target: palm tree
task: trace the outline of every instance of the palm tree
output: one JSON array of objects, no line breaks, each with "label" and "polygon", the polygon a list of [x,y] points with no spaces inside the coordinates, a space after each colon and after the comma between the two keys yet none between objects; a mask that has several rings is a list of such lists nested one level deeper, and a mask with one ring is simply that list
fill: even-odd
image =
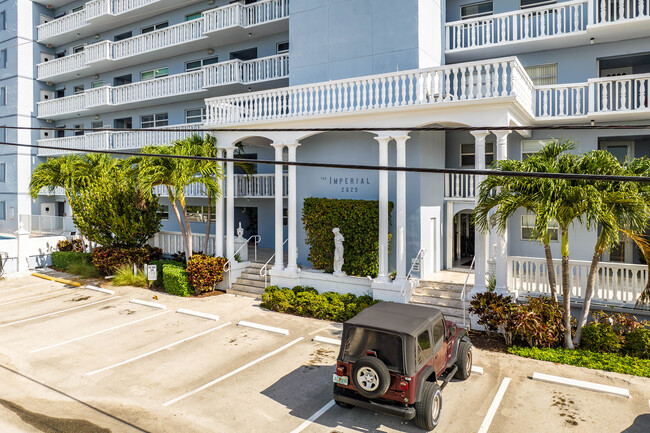
[{"label": "palm tree", "polygon": [[173,158],[173,156],[214,156],[209,149],[214,148],[214,138],[208,135],[205,139],[197,135],[193,135],[182,140],[174,141],[171,146],[146,146],[142,149],[143,153],[161,154],[168,157],[144,157],[140,159],[139,180],[142,190],[153,196],[153,187],[163,184],[166,188],[170,202],[180,226],[185,248],[187,261],[192,256],[192,233],[186,207],[185,187],[197,183],[203,184],[207,190],[208,196],[222,194],[217,180],[222,177],[222,172],[216,161],[207,161],[188,159]]}]

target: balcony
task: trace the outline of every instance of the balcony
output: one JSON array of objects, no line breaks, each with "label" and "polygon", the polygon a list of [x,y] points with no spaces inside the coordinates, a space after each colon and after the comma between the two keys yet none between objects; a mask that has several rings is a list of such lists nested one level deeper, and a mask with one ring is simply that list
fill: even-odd
[{"label": "balcony", "polygon": [[232,93],[243,92],[246,87],[264,88],[274,84],[282,86],[281,80],[288,81],[289,54],[283,54],[246,61],[235,60],[207,66],[195,71],[115,87],[107,86],[87,90],[80,94],[38,102],[38,118],[61,119],[77,113],[100,113],[128,107],[133,108],[152,104],[152,100],[158,101],[173,102],[193,99],[202,93]]},{"label": "balcony", "polygon": [[473,202],[476,198],[477,186],[475,183],[475,175],[461,174],[445,173],[444,176],[445,183],[444,184],[444,198],[456,201],[469,201]]},{"label": "balcony", "polygon": [[446,52],[450,60],[459,61],[478,56],[489,57],[518,54],[518,53],[569,47],[589,44],[591,37],[596,38],[599,43],[640,37],[650,35],[650,0],[575,0],[534,8],[524,9],[500,14],[452,22],[445,24],[446,38]]},{"label": "balcony", "polygon": [[[275,193],[275,174],[253,174],[251,175],[241,174],[234,175],[235,183],[235,198],[273,198]],[[208,198],[204,191],[204,186],[198,183],[187,186],[184,190],[186,198]],[[167,196],[167,188],[161,185],[154,187],[154,193],[163,196]],[[283,173],[283,196],[288,197],[288,175]]]},{"label": "balcony", "polygon": [[[203,12],[201,18],[172,26],[161,30],[114,43],[106,41],[118,46],[118,51],[130,56],[148,53],[155,50],[159,55],[162,48],[173,52],[173,47],[182,52],[178,46],[186,43],[204,40],[204,44],[196,44],[193,49],[198,50],[206,47],[224,45],[248,38],[249,29],[254,28],[256,37],[277,33],[288,30],[289,0],[266,0],[248,5],[236,3]],[[177,7],[177,2],[170,0],[94,0],[86,4],[85,9],[38,26],[38,42],[56,46],[93,35],[112,28],[129,24]],[[129,66],[127,62],[121,63],[117,67]],[[199,0],[191,0],[183,4],[195,3]]]}]

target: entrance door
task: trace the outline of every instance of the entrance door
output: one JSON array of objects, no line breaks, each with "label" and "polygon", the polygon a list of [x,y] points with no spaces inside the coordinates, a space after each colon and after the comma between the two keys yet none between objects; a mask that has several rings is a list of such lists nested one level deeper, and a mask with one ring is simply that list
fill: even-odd
[{"label": "entrance door", "polygon": [[472,211],[461,211],[454,216],[454,226],[453,267],[470,267],[474,255],[474,225],[471,219],[472,215]]}]

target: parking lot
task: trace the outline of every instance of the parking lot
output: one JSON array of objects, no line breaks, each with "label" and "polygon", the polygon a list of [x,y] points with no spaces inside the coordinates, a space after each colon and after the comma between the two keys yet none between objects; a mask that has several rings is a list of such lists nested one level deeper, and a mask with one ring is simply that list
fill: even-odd
[{"label": "parking lot", "polygon": [[[194,299],[184,299],[142,289],[117,287],[114,294],[72,287],[32,277],[0,281],[0,431],[5,432],[262,432],[417,432],[414,423],[360,409],[345,410],[331,404],[332,376],[338,346],[312,341],[314,337],[339,338],[341,325],[265,311],[251,298],[226,295]],[[529,360],[475,349],[474,363],[484,369],[484,375],[473,374],[466,382],[452,382],[444,389],[442,416],[437,432],[599,431],[650,432],[650,380]],[[631,399],[530,379],[535,371],[629,389]],[[206,317],[178,313],[179,308],[210,315]],[[132,303],[132,298],[153,302],[154,306]],[[239,324],[243,321],[265,326],[265,330]],[[506,382],[501,400],[494,401]]]}]

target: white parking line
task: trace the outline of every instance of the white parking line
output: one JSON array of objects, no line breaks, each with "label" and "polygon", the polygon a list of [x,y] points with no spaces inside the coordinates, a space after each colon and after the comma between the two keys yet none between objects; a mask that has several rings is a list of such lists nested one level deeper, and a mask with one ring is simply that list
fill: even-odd
[{"label": "white parking line", "polygon": [[159,313],[140,319],[110,328],[96,332],[91,334],[76,338],[62,342],[30,351],[30,353],[34,353],[49,349],[54,348],[78,341],[107,332],[141,322],[170,312],[171,311],[166,311]]},{"label": "white parking line", "polygon": [[24,289],[26,288],[38,286],[50,283],[53,283],[49,281],[43,281],[43,282],[32,284],[30,285],[17,287],[9,289],[1,290],[0,293],[3,293],[18,290]]},{"label": "white parking line", "polygon": [[62,293],[67,292],[71,292],[69,291],[73,289],[64,289],[56,291],[50,292],[43,294],[37,295],[10,301],[8,302],[0,303],[0,306],[9,305],[29,300],[47,297],[48,296]]},{"label": "white parking line", "polygon": [[487,433],[489,429],[491,423],[495,415],[499,405],[502,399],[511,380],[509,377],[505,377],[502,382],[492,402],[491,406],[490,406],[482,424],[481,425],[478,433]]},{"label": "white parking line", "polygon": [[336,345],[340,345],[342,340],[338,339],[330,338],[321,336],[315,336],[312,340],[312,341],[329,344]]},{"label": "white parking line", "polygon": [[236,374],[268,358],[290,347],[304,339],[304,337],[299,337],[291,342],[249,363],[198,388],[164,403],[163,406],[168,406],[204,390]]},{"label": "white parking line", "polygon": [[627,398],[631,398],[630,394],[628,389],[606,385],[585,381],[556,376],[534,372],[532,378],[533,380],[537,380],[547,382],[565,385],[579,388],[619,396]]},{"label": "white parking line", "polygon": [[52,316],[61,313],[78,309],[86,307],[100,303],[112,300],[121,297],[119,296],[109,298],[105,299],[91,303],[78,306],[42,315],[30,318],[20,320],[0,325],[0,328],[13,325],[38,319]]},{"label": "white parking line", "polygon": [[167,349],[177,345],[191,340],[207,334],[222,328],[231,324],[231,321],[226,323],[195,335],[186,338],[170,344],[158,349],[149,352],[135,357],[119,363],[108,366],[98,370],[95,370],[85,374],[89,376],[114,368],[121,366],[146,357]]},{"label": "white parking line", "polygon": [[321,416],[335,404],[334,400],[330,400],[329,402],[315,413],[312,416],[291,432],[292,433],[300,433]]}]

